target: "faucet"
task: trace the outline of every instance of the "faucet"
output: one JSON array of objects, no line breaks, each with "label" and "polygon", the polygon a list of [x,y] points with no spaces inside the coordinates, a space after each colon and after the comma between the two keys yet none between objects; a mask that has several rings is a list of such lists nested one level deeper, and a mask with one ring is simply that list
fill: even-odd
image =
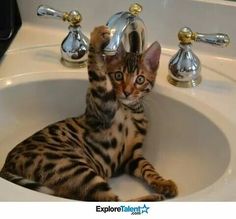
[{"label": "faucet", "polygon": [[180,42],[178,47],[180,48],[176,54],[170,59],[169,64],[169,73],[167,78],[170,84],[175,85],[173,86],[181,87],[185,88],[194,87],[200,84],[202,79],[200,74],[201,70],[201,63],[199,59],[196,54],[192,50],[192,41],[201,42],[220,47],[226,47],[230,43],[230,39],[228,35],[223,33],[210,34],[206,34],[194,32],[188,27],[185,27],[180,29],[178,36]]},{"label": "faucet", "polygon": [[72,10],[72,11],[68,13],[59,11],[52,8],[44,5],[40,5],[37,10],[37,15],[40,16],[55,18],[65,21],[68,21],[70,25],[69,26],[69,32],[68,34],[62,42],[61,45],[61,57],[62,55],[61,61],[65,66],[72,67],[85,67],[85,63],[87,59],[88,48],[89,46],[89,41],[87,37],[85,36],[81,30],[81,26],[80,25],[82,18],[81,14],[76,10]]},{"label": "faucet", "polygon": [[115,55],[120,44],[123,43],[124,48],[126,52],[130,52],[139,54],[143,52],[145,48],[145,35],[146,29],[143,21],[138,15],[142,10],[142,6],[136,3],[135,3],[130,6],[129,11],[119,12],[115,14],[108,20],[107,25],[110,28],[111,32],[111,37],[110,42],[104,49],[104,54],[109,56],[114,55]]}]

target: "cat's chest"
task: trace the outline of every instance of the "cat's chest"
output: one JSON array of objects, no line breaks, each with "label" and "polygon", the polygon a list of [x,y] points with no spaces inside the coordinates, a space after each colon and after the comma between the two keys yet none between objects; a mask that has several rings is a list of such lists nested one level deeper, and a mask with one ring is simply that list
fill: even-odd
[{"label": "cat's chest", "polygon": [[123,108],[121,108],[121,109],[117,111],[114,121],[112,129],[112,134],[116,135],[117,141],[121,144],[125,144],[126,146],[131,145],[136,141],[142,141],[146,132],[147,124],[147,120],[143,113],[139,113],[135,114],[130,111],[130,110]]},{"label": "cat's chest", "polygon": [[147,121],[143,113],[134,114],[129,110],[124,108],[120,108],[116,113],[113,119],[112,124],[109,128],[102,131],[101,132],[91,133],[91,140],[101,143],[105,153],[109,154],[109,156],[113,158],[117,157],[119,153],[124,152],[125,154],[132,150],[132,146],[139,142],[142,142],[146,131],[147,125]]}]

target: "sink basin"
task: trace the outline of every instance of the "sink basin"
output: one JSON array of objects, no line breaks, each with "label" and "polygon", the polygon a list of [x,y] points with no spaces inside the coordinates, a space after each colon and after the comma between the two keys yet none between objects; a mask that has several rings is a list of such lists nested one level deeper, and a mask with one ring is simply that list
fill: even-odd
[{"label": "sink basin", "polygon": [[[160,91],[156,87],[152,93],[144,101],[147,114],[150,121],[149,129],[144,146],[144,154],[164,177],[172,179],[176,182],[179,187],[179,197],[175,200],[189,198],[193,194],[193,200],[197,200],[197,194],[203,190],[210,192],[213,185],[221,186],[229,174],[230,168],[231,151],[229,138],[222,130],[221,123],[223,118],[217,116],[212,109],[204,107],[204,114],[202,111],[203,105],[196,101],[192,100],[187,96],[182,97],[181,100],[174,98],[164,89]],[[35,132],[49,124],[65,118],[79,115],[83,113],[85,109],[85,96],[88,83],[86,79],[86,73],[81,73],[80,78],[51,78],[49,73],[43,74],[31,76],[18,77],[0,83],[5,84],[0,87],[0,119],[1,123],[0,130],[0,167],[2,167],[7,154],[15,145]],[[124,199],[146,194],[149,190],[141,183],[135,179],[125,175],[110,180],[112,188]],[[44,197],[39,200],[48,200],[52,197],[34,192],[21,187],[20,189],[29,195],[32,194],[38,201],[37,197]],[[0,179],[0,189],[4,185],[10,185],[7,181]],[[8,195],[5,190],[1,195],[4,201]],[[12,187],[19,189],[19,186],[11,184]],[[213,123],[213,117],[216,118]]]},{"label": "sink basin", "polygon": [[[229,163],[230,157],[230,150],[228,141],[225,135],[214,123],[201,113],[186,105],[167,96],[155,92],[145,100],[146,111],[149,118],[149,129],[144,146],[144,151],[145,157],[147,157],[159,172],[164,176],[175,180],[179,188],[179,196],[185,196],[200,190],[214,183],[225,171]],[[135,188],[134,187],[130,187],[131,190]]]}]

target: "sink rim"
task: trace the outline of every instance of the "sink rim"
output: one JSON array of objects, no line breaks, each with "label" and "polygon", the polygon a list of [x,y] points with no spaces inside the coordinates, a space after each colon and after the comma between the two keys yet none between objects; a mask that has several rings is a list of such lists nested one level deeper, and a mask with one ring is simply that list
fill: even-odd
[{"label": "sink rim", "polygon": [[[233,142],[236,142],[236,138],[234,135],[233,130],[235,130],[235,125],[214,109],[195,99],[191,98],[187,95],[179,93],[177,95],[174,91],[159,85],[154,88],[155,92],[173,99],[187,105],[202,114],[215,124],[218,128],[222,131],[229,142],[230,152],[230,159],[229,164],[224,174],[216,181],[211,185],[201,190],[183,197],[178,197],[172,200],[175,201],[185,201],[208,200],[218,200],[220,196],[224,200],[228,200],[228,196],[230,193],[228,186],[233,188],[234,185],[231,185],[236,178],[236,172],[232,169],[236,164],[236,151],[233,146]],[[0,90],[4,89],[11,86],[15,86],[19,84],[29,83],[34,82],[40,81],[59,80],[87,80],[87,75],[83,69],[78,72],[61,72],[64,74],[60,74],[53,72],[40,72],[37,74],[34,73],[30,74],[24,74],[11,77],[4,78],[0,80]],[[26,191],[31,193],[32,196],[34,192],[35,194],[34,198],[38,201],[38,193],[29,190],[22,187],[18,191],[25,192],[21,194],[25,194]],[[39,199],[41,196],[45,200],[55,200],[55,197],[52,197],[45,194],[40,194]],[[3,186],[10,183],[10,182],[0,179],[0,188],[3,188]],[[65,199],[56,197],[56,200],[65,200]],[[19,187],[21,186],[14,185],[14,187]],[[232,197],[234,201],[236,197]]]}]

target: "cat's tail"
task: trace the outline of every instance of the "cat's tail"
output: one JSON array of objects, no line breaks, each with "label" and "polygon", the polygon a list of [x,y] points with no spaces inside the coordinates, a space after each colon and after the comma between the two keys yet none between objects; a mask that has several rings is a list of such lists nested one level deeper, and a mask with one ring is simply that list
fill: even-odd
[{"label": "cat's tail", "polygon": [[1,171],[0,173],[0,177],[1,177],[11,182],[29,189],[43,193],[51,195],[53,195],[56,193],[53,190],[45,186],[43,186],[39,183],[28,179],[26,179],[20,176],[13,174],[9,172]]}]

